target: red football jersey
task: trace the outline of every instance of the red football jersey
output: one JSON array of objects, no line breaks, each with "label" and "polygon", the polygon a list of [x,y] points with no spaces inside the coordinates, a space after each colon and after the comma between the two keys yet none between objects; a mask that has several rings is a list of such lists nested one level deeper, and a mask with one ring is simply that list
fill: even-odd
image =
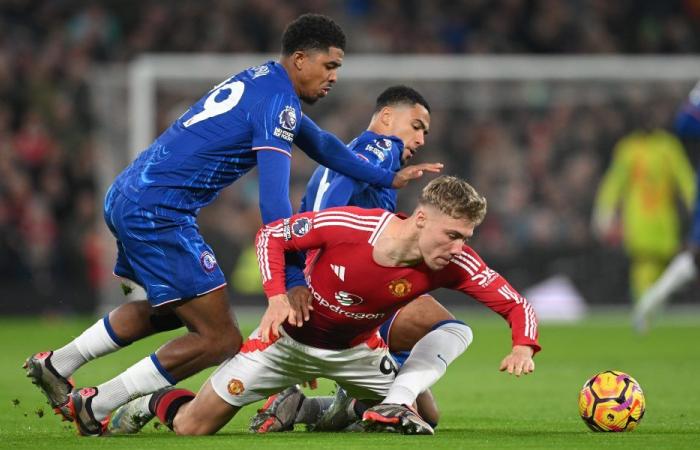
[{"label": "red football jersey", "polygon": [[496,272],[488,267],[472,248],[465,245],[461,254],[455,256],[443,270],[433,271],[423,263],[408,267],[386,267],[375,263],[372,254],[374,245],[390,220],[404,220],[394,214],[380,209],[367,210],[355,207],[339,207],[317,212],[307,212],[268,224],[259,231],[256,237],[257,254],[265,292],[268,297],[286,292],[284,252],[318,249],[306,270],[307,282],[314,298],[314,310],[301,328],[284,325],[289,335],[299,342],[319,348],[332,349],[348,348],[367,340],[378,326],[391,317],[393,313],[420,295],[442,287],[461,291],[478,300],[505,318],[511,326],[513,345],[528,345],[539,351],[536,317],[531,305]]}]

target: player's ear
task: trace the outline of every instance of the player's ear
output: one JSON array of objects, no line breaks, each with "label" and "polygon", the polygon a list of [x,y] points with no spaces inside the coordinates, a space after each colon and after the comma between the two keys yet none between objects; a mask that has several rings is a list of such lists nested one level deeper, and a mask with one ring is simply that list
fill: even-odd
[{"label": "player's ear", "polygon": [[293,63],[297,70],[302,70],[304,63],[307,58],[307,56],[305,52],[300,50],[296,50],[291,56]]},{"label": "player's ear", "polygon": [[389,107],[390,106],[386,106],[381,109],[380,114],[380,120],[382,124],[386,127],[390,127],[393,119],[393,108]]},{"label": "player's ear", "polygon": [[424,227],[427,220],[427,218],[425,210],[419,205],[414,212],[416,225],[420,230]]}]

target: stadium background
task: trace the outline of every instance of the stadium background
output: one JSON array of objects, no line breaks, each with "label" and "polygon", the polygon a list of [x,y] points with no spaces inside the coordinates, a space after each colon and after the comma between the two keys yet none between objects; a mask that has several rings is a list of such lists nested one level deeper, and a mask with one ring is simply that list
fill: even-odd
[{"label": "stadium background", "polygon": [[[511,55],[652,55],[659,58],[658,71],[670,70],[661,59],[670,55],[697,54],[700,49],[700,0],[669,1],[433,1],[271,1],[72,1],[36,2],[16,0],[0,2],[0,280],[3,290],[0,314],[83,313],[97,310],[105,292],[118,292],[111,273],[114,249],[101,217],[101,201],[113,167],[105,167],[107,161],[121,169],[137,149],[129,148],[128,65],[144,53],[217,54],[277,53],[283,25],[307,10],[329,14],[343,26],[348,36],[347,58],[370,54]],[[419,88],[433,105],[431,134],[416,161],[444,161],[447,172],[467,177],[490,201],[489,217],[478,231],[474,247],[520,290],[558,274],[566,275],[588,303],[600,305],[629,305],[626,257],[617,242],[600,242],[591,234],[590,221],[593,198],[616,141],[645,120],[669,128],[675,111],[694,83],[691,78],[658,82],[637,79],[631,72],[628,79],[609,81],[495,81],[405,82]],[[259,223],[256,181],[252,173],[225,192],[199,217],[202,229],[226,274],[238,267]],[[305,110],[321,125],[347,141],[366,128],[375,96],[393,80],[345,82],[341,68],[339,83],[328,98]],[[159,85],[157,93],[156,127],[161,131],[216,80]],[[314,164],[298,151],[292,176],[293,203],[297,205]],[[235,303],[262,304],[245,271],[241,271],[242,282],[230,284]],[[404,208],[408,208],[422,182],[398,195]],[[698,143],[685,142],[689,157],[696,162]],[[680,300],[693,300],[692,291],[687,289]]]}]

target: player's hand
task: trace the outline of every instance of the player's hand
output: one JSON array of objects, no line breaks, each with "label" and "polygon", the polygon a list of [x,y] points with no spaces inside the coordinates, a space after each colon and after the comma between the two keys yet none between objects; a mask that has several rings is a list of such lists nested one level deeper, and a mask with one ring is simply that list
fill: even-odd
[{"label": "player's hand", "polygon": [[308,321],[310,317],[309,311],[313,310],[312,300],[313,300],[310,290],[305,286],[295,286],[288,291],[287,294],[289,303],[296,322],[293,324],[290,320],[290,324],[300,327],[302,326],[304,321]]},{"label": "player's hand", "polygon": [[514,374],[516,377],[520,377],[520,375],[525,374],[526,375],[534,371],[535,367],[534,361],[532,358],[534,351],[531,346],[521,345],[515,345],[510,354],[505,357],[502,361],[499,368],[500,371],[506,371],[510,374]]},{"label": "player's hand", "polygon": [[269,298],[269,305],[261,320],[260,327],[260,334],[262,342],[266,343],[270,341],[272,337],[277,338],[279,337],[279,327],[284,321],[289,319],[291,324],[292,315],[292,311],[286,294],[279,294]]},{"label": "player's hand", "polygon": [[392,188],[397,189],[405,187],[408,183],[410,181],[414,179],[419,178],[426,172],[439,173],[444,166],[442,163],[424,163],[420,164],[407,166],[398,171],[395,176],[392,183]]}]

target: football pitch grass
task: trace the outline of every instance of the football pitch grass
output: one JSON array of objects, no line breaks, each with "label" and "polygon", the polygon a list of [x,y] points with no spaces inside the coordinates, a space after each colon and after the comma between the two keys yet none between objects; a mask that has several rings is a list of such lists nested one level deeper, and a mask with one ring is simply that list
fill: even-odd
[{"label": "football pitch grass", "polygon": [[[27,448],[73,449],[114,448],[145,449],[183,448],[214,449],[230,448],[281,449],[306,448],[362,449],[375,448],[503,448],[698,448],[700,444],[700,350],[700,317],[697,313],[668,315],[646,336],[638,336],[630,329],[628,317],[620,313],[596,313],[577,325],[541,324],[540,331],[543,352],[536,357],[536,373],[519,379],[497,372],[498,364],[509,348],[510,332],[498,316],[466,311],[456,314],[474,329],[474,343],[453,365],[433,389],[443,415],[435,436],[405,436],[390,434],[357,434],[307,433],[299,425],[294,432],[255,436],[247,433],[247,421],[259,405],[249,405],[214,437],[180,437],[151,421],[140,435],[103,438],[83,438],[76,436],[73,426],[59,421],[46,404],[44,398],[25,376],[21,366],[24,359],[32,353],[61,345],[93,322],[92,318],[62,319],[0,318],[0,340],[3,350],[0,356],[0,448],[14,449]],[[584,381],[595,373],[607,369],[617,369],[627,372],[639,381],[646,395],[647,411],[637,430],[629,433],[592,433],[577,415],[577,395]],[[170,333],[150,338],[81,368],[75,376],[78,386],[93,385],[110,378],[166,341]],[[256,316],[249,313],[240,317],[245,334],[256,325]],[[196,391],[211,370],[181,384]],[[322,380],[318,393],[327,395],[334,386]]]}]

